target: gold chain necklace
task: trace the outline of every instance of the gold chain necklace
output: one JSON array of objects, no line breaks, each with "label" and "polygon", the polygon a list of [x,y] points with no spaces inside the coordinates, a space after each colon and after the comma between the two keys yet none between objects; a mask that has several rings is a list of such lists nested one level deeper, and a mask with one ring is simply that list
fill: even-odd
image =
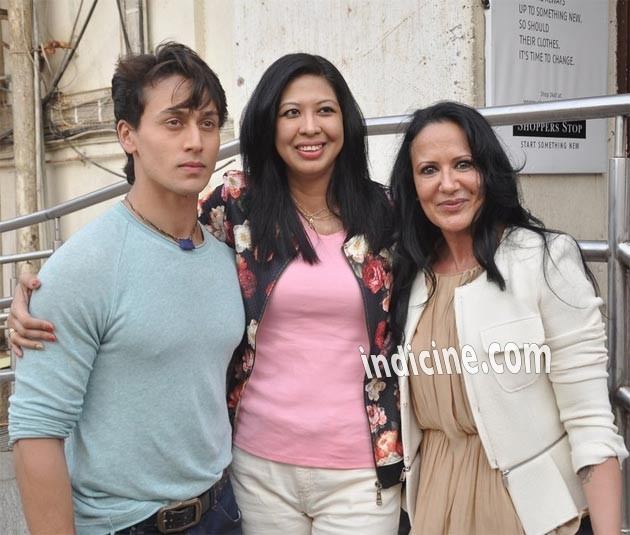
[{"label": "gold chain necklace", "polygon": [[177,243],[180,248],[185,251],[193,250],[196,248],[194,244],[193,237],[199,223],[195,220],[195,225],[188,237],[179,238],[165,231],[153,223],[136,210],[127,195],[124,200],[135,216],[140,219],[143,223],[161,234]]},{"label": "gold chain necklace", "polygon": [[[312,230],[316,230],[314,226],[314,221],[324,221],[330,219],[336,215],[327,207],[324,207],[310,214],[294,197],[292,197],[298,211],[307,222],[309,226]],[[319,215],[325,212],[329,212],[325,215],[321,216]]]}]

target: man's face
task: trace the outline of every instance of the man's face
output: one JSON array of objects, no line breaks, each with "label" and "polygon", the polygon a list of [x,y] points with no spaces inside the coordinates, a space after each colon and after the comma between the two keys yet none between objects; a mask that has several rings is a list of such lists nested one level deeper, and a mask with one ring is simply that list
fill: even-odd
[{"label": "man's face", "polygon": [[118,125],[119,138],[125,151],[134,156],[135,184],[145,190],[150,189],[159,195],[172,193],[181,196],[196,196],[207,184],[215,167],[220,143],[218,111],[214,103],[210,101],[204,108],[192,110],[181,106],[188,98],[190,91],[189,81],[178,75],[172,75],[144,89],[145,107],[137,128],[133,128],[124,121],[120,121]]}]

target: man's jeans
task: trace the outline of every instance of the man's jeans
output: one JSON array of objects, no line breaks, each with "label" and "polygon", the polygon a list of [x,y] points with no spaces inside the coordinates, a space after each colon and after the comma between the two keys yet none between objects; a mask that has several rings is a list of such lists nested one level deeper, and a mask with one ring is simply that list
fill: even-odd
[{"label": "man's jeans", "polygon": [[241,514],[235,499],[231,481],[229,481],[222,490],[220,498],[214,506],[202,518],[199,524],[195,526],[186,532],[187,535],[241,535]]},{"label": "man's jeans", "polygon": [[[241,514],[235,499],[231,483],[229,479],[222,490],[219,498],[215,506],[207,511],[201,518],[199,524],[181,533],[184,535],[241,535]],[[118,535],[160,535],[156,528],[138,527],[133,526],[115,533]]]}]

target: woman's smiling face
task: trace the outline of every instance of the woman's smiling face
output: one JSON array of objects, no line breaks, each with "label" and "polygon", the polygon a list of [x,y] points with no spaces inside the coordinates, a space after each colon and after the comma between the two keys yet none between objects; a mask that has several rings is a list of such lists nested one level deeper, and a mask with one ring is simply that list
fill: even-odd
[{"label": "woman's smiling face", "polygon": [[472,223],[484,200],[481,177],[475,166],[467,138],[461,127],[452,121],[430,123],[418,133],[411,145],[410,154],[416,192],[422,209],[429,220],[441,230],[446,239],[464,235],[470,235]]},{"label": "woman's smiling face", "polygon": [[340,106],[333,88],[324,77],[312,75],[302,75],[291,81],[286,87],[281,95],[276,124],[275,147],[286,166],[289,181],[318,180],[330,180],[336,159],[342,148],[344,140],[343,119]]}]

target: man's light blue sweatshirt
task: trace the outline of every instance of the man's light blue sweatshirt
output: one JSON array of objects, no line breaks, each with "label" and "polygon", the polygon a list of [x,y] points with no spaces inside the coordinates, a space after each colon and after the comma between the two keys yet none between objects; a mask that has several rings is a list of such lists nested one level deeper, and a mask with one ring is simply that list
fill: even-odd
[{"label": "man's light blue sweatshirt", "polygon": [[177,245],[136,220],[121,203],[74,235],[48,262],[41,271],[42,288],[33,294],[31,312],[54,323],[58,342],[46,343],[43,351],[27,351],[17,365],[15,393],[10,400],[10,440],[37,437],[66,437],[66,455],[72,483],[76,526],[79,533],[103,534],[135,524],[169,502],[195,497],[214,484],[231,461],[231,431],[226,408],[226,372],[229,360],[244,331],[244,314],[232,250],[204,231],[205,243],[193,251],[181,251]]}]

